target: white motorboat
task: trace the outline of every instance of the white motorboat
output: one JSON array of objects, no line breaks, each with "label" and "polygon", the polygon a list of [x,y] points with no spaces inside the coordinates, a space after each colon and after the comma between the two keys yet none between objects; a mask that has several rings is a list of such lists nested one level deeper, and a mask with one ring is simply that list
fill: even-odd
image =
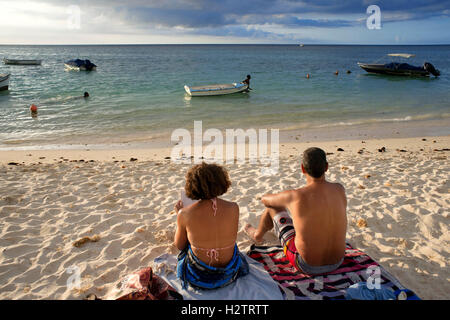
[{"label": "white motorboat", "polygon": [[9,65],[41,65],[42,61],[43,60],[24,60],[12,59],[8,59],[4,58],[3,60],[4,64]]},{"label": "white motorboat", "polygon": [[200,86],[192,86],[192,87],[185,85],[184,87],[186,92],[191,96],[210,96],[223,95],[232,94],[236,93],[243,92],[249,89],[248,84],[240,83],[233,83],[231,84],[220,84]]},{"label": "white motorboat", "polygon": [[0,91],[7,90],[8,90],[9,84],[9,82],[10,74],[0,74]]}]

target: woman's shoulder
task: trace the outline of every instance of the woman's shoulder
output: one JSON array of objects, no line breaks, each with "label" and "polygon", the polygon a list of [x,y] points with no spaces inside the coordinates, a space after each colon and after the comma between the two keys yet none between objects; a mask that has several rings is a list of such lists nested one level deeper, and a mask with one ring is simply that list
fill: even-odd
[{"label": "woman's shoulder", "polygon": [[[239,213],[239,207],[237,203],[223,199],[218,198],[217,205],[219,209],[223,209],[227,211],[232,211],[238,213]],[[186,208],[183,208],[183,211],[184,215],[188,217],[193,215],[197,215],[198,213],[202,213],[205,209],[205,203],[201,204],[197,202]]]},{"label": "woman's shoulder", "polygon": [[228,211],[232,211],[238,213],[239,213],[239,205],[235,202],[222,199],[220,199],[220,204],[218,205],[222,205],[224,209]]}]

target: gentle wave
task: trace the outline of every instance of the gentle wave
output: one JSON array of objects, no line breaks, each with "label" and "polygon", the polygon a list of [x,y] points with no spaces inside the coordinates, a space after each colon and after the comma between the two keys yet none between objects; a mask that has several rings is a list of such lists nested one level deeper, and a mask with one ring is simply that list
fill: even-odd
[{"label": "gentle wave", "polygon": [[354,126],[367,124],[384,123],[401,122],[416,121],[423,120],[442,119],[446,119],[450,118],[450,114],[442,114],[438,115],[434,114],[424,114],[426,115],[408,116],[401,118],[392,118],[370,119],[366,119],[347,122],[329,123],[317,126],[317,128],[323,128],[333,126]]}]

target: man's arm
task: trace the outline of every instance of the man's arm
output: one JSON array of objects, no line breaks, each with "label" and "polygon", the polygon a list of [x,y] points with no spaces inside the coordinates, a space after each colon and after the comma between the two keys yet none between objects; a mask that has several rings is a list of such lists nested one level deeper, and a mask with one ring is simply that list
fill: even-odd
[{"label": "man's arm", "polygon": [[278,210],[282,210],[286,209],[286,208],[292,200],[292,191],[283,191],[283,192],[276,194],[270,194],[264,195],[261,199],[261,200],[266,207],[271,208]]}]

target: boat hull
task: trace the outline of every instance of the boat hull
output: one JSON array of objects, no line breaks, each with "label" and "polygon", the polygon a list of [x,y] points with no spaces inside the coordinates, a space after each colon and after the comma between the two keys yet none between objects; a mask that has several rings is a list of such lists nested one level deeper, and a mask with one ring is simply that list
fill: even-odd
[{"label": "boat hull", "polygon": [[410,76],[425,77],[430,76],[430,73],[424,69],[420,70],[400,69],[396,69],[386,68],[384,64],[370,64],[358,63],[359,66],[364,70],[369,73],[389,75],[402,76]]},{"label": "boat hull", "polygon": [[89,60],[76,59],[74,60],[70,60],[64,63],[66,70],[71,71],[96,71],[97,66]]},{"label": "boat hull", "polygon": [[204,86],[190,87],[185,84],[185,90],[189,95],[194,97],[205,96],[214,96],[225,95],[243,92],[248,90],[248,85],[240,83],[234,83],[232,84],[221,84]]},{"label": "boat hull", "polygon": [[41,65],[42,61],[43,60],[23,60],[9,59],[5,59],[3,60],[5,65],[25,65],[29,66],[36,65]]},{"label": "boat hull", "polygon": [[9,86],[9,81],[10,75],[8,74],[0,74],[0,91],[3,91],[8,90]]},{"label": "boat hull", "polygon": [[93,69],[87,70],[85,66],[80,66],[80,67],[67,64],[65,64],[65,69],[69,71],[96,71],[97,68],[95,67],[91,68]]}]

